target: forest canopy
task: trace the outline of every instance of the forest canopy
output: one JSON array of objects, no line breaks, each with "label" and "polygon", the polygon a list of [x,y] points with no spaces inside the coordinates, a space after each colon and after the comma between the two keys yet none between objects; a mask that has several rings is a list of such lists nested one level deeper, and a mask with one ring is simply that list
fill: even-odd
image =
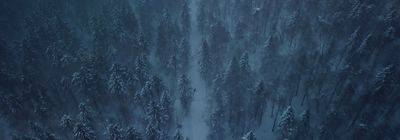
[{"label": "forest canopy", "polygon": [[400,138],[400,0],[183,0],[44,0],[36,1],[14,0],[0,0],[0,139],[9,140],[211,140],[359,140],[394,140]]}]

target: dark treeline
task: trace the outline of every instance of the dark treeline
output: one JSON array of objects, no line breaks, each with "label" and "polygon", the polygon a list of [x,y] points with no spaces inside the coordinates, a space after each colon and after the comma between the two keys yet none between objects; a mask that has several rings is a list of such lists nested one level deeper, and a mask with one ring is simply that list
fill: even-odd
[{"label": "dark treeline", "polygon": [[[400,139],[400,66],[400,0],[394,0],[176,0],[42,0],[36,1],[2,0],[0,7],[0,139],[25,140],[98,140],[186,140],[191,139],[226,140],[239,139],[248,140],[267,139],[290,140],[348,140],[352,139],[375,140]],[[196,123],[188,125],[200,113],[207,128],[202,128]],[[206,136],[195,135],[197,129],[208,129]],[[199,112],[200,104],[206,104],[205,112]],[[199,73],[200,79],[193,78]],[[203,99],[199,94],[205,94]]]}]

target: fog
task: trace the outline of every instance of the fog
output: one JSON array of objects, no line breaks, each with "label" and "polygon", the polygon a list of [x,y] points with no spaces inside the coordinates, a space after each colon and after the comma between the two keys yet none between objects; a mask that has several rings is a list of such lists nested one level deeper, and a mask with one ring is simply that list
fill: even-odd
[{"label": "fog", "polygon": [[1,0],[0,5],[0,139],[9,140],[219,140],[351,140],[355,139],[370,140],[400,139],[400,93],[400,17],[400,0],[303,0],[150,0],[58,0],[25,1],[21,0]]}]

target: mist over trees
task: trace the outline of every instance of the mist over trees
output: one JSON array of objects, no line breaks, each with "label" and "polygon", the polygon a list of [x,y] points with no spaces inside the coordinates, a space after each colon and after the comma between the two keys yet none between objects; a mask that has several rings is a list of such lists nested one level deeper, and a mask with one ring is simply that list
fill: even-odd
[{"label": "mist over trees", "polygon": [[20,0],[1,0],[0,5],[0,139],[9,140],[201,140],[314,140],[347,140],[351,139],[376,140],[394,140],[400,138],[400,32],[400,0],[394,0],[193,0],[57,0],[24,1]]}]

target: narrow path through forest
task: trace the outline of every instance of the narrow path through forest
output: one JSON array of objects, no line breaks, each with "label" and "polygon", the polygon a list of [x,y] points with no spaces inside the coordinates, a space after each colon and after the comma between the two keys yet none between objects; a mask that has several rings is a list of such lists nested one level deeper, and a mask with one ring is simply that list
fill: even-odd
[{"label": "narrow path through forest", "polygon": [[206,99],[206,86],[204,81],[200,75],[200,68],[198,63],[199,57],[199,51],[201,44],[202,37],[198,29],[197,20],[198,0],[191,0],[190,3],[191,25],[190,37],[191,51],[192,56],[191,61],[191,67],[189,72],[189,76],[192,82],[192,87],[196,89],[194,97],[194,101],[192,102],[191,111],[188,117],[184,120],[183,124],[183,135],[188,137],[192,140],[205,140],[208,132],[208,128],[206,122],[207,117],[206,110],[207,106]]}]

